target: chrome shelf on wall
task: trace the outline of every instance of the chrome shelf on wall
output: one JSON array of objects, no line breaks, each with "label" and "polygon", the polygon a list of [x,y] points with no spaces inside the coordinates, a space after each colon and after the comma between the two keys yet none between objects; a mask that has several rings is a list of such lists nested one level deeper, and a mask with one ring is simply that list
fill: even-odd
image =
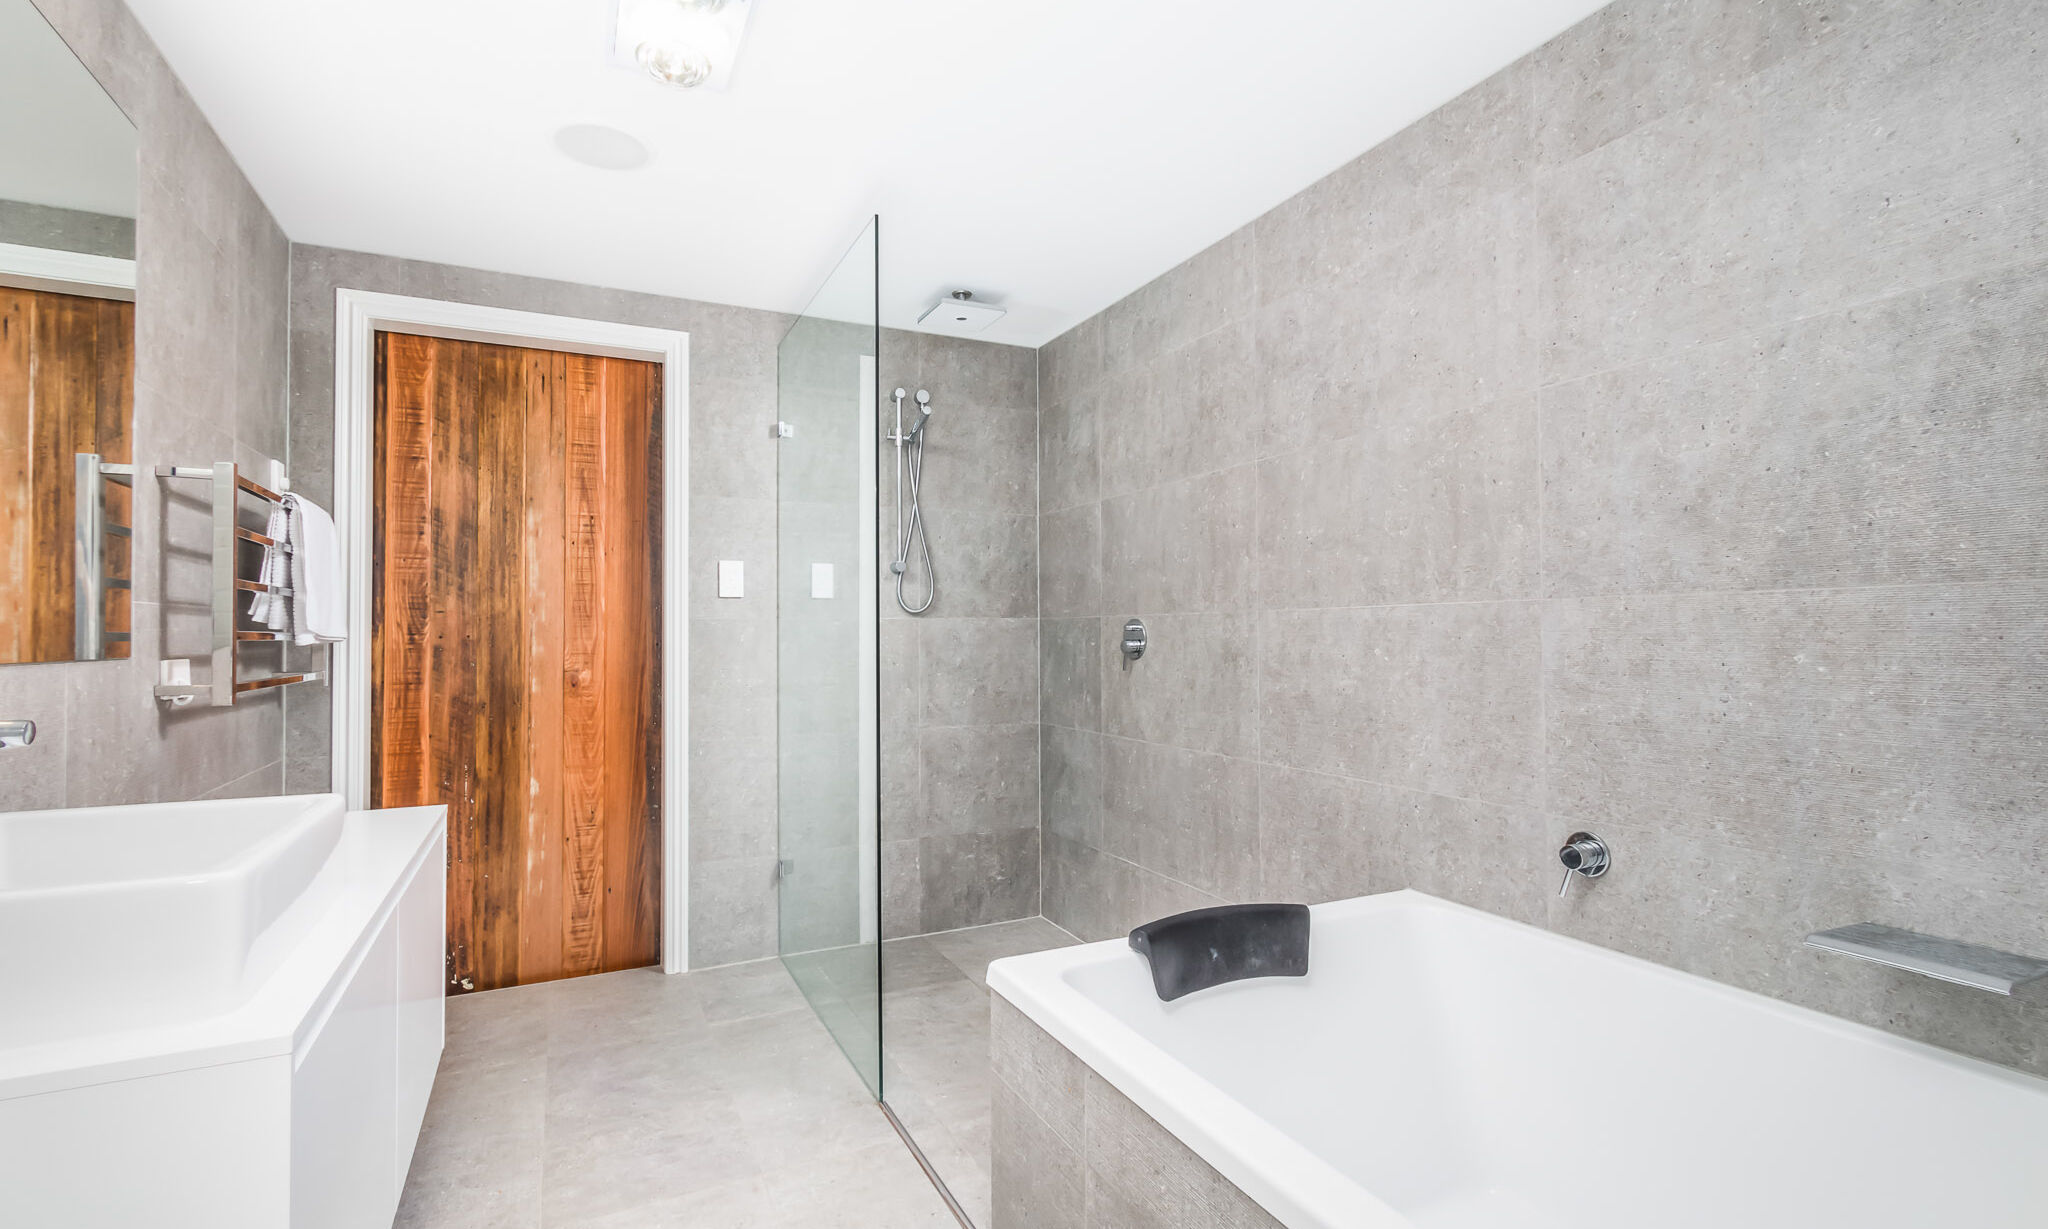
[{"label": "chrome shelf on wall", "polygon": [[[239,626],[238,595],[265,592],[289,598],[291,589],[241,576],[238,564],[243,543],[268,548],[279,545],[272,538],[238,523],[242,496],[277,506],[284,496],[242,475],[234,462],[217,462],[209,467],[157,466],[154,473],[160,478],[199,480],[211,483],[212,563],[211,601],[212,627],[211,671],[206,682],[161,681],[153,688],[156,699],[180,706],[202,700],[212,707],[232,707],[238,696],[324,678],[325,671],[283,672],[245,677],[240,672],[240,646],[250,643],[291,643],[288,633]],[[189,673],[189,658],[163,662],[165,668],[176,669],[181,660]]]}]

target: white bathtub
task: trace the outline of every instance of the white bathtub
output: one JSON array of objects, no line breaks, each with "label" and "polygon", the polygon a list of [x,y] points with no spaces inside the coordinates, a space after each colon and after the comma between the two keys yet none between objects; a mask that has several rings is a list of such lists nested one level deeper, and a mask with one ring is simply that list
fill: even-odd
[{"label": "white bathtub", "polygon": [[989,985],[1290,1229],[1477,1229],[1938,1229],[2041,1229],[2048,1224],[2048,1083],[1409,891],[1315,907],[1309,977],[1238,982],[1164,1005],[1155,998],[1143,958],[1119,940],[1013,958],[992,965]]},{"label": "white bathtub", "polygon": [[0,967],[0,1048],[183,1022],[226,1012],[248,998],[286,948],[326,904],[321,876],[341,836],[345,807],[337,794],[0,814]]}]

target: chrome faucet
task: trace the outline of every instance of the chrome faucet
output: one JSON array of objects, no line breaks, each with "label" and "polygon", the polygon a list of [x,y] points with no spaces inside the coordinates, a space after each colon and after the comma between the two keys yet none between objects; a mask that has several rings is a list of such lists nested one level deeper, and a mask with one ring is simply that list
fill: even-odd
[{"label": "chrome faucet", "polygon": [[1575,875],[1595,880],[1610,869],[1611,859],[1607,846],[1598,838],[1586,832],[1577,832],[1572,834],[1558,852],[1559,859],[1566,869],[1559,891],[1560,899],[1566,896]]},{"label": "chrome faucet", "polygon": [[36,733],[36,725],[32,720],[22,719],[0,719],[0,749],[23,747],[33,743]]}]

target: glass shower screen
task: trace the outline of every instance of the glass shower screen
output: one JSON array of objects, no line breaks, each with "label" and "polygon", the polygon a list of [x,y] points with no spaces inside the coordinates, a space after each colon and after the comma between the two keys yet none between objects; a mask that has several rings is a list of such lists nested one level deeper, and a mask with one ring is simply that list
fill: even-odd
[{"label": "glass shower screen", "polygon": [[880,1016],[877,703],[877,546],[875,512],[878,322],[877,287],[878,223],[872,219],[779,345],[777,450],[779,953],[811,1005],[878,1100],[882,1095]]}]

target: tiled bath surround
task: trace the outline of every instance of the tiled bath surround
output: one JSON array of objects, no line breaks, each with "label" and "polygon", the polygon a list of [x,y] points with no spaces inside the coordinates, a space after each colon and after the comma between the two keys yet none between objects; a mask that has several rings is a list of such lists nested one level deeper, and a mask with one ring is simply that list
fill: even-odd
[{"label": "tiled bath surround", "polygon": [[991,995],[990,1040],[992,1072],[992,1229],[1278,1229],[1278,1222],[1141,1109],[1003,998]]},{"label": "tiled bath surround", "polygon": [[[2048,1012],[1801,949],[1807,931],[1867,919],[2035,953],[2048,946],[2048,82],[2044,28],[2028,3],[1626,3],[1612,6],[1042,350],[1042,724],[1046,916],[1091,940],[1176,909],[1247,897],[1321,900],[1410,885],[1645,957],[2035,1072],[2048,1072]],[[1560,901],[1554,848],[1581,827],[1614,847],[1614,872]],[[1115,632],[1129,615],[1145,618],[1153,643],[1142,663],[1121,669]]]},{"label": "tiled bath surround", "polygon": [[[284,456],[286,443],[288,244],[284,234],[157,49],[120,0],[35,0],[36,5],[136,127],[140,153],[133,449],[137,462],[194,464]],[[283,708],[278,696],[254,696],[231,709],[166,710],[152,697],[159,657],[203,655],[208,651],[211,520],[205,504],[146,477],[136,484],[132,620],[133,656],[126,660],[0,666],[0,712],[38,722],[37,743],[7,752],[0,774],[0,810],[95,805],[278,793],[283,778]]]}]

